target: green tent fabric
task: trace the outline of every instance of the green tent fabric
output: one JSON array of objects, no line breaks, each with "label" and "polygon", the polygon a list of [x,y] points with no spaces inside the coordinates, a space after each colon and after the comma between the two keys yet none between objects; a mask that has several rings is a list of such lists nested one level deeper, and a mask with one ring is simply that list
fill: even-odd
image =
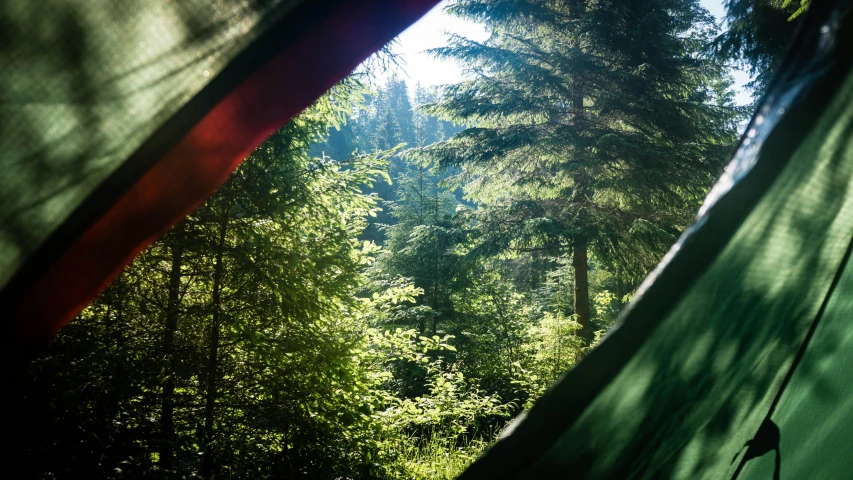
[{"label": "green tent fabric", "polygon": [[105,0],[14,0],[0,3],[0,172],[0,343],[3,370],[15,370],[106,285],[133,256],[203,201],[255,146],[433,6],[438,0],[135,0],[118,2]]},{"label": "green tent fabric", "polygon": [[464,479],[537,478],[844,479],[853,476],[853,459],[848,451],[853,439],[853,262],[848,262],[853,238],[853,18],[850,1],[814,2],[790,57],[747,129],[734,158],[702,207],[696,220],[645,283],[605,341],[553,387],[502,438],[460,477]]}]

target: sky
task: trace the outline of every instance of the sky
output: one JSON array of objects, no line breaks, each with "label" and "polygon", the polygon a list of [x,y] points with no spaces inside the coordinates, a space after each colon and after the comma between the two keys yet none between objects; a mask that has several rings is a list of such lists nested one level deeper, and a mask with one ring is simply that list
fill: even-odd
[{"label": "sky", "polygon": [[[442,8],[447,2],[443,1],[420,20],[400,35],[394,50],[402,58],[403,70],[400,74],[413,87],[416,82],[429,86],[456,83],[463,79],[462,70],[453,62],[436,60],[426,53],[427,49],[443,46],[446,38],[445,33],[458,34],[473,40],[482,41],[487,38],[487,33],[481,25],[452,17],[443,13]],[[749,94],[741,87],[750,80],[749,76],[742,72],[733,71],[737,95],[735,100],[739,104],[746,104],[750,102]],[[724,15],[723,0],[701,0],[702,5],[719,19]]]}]

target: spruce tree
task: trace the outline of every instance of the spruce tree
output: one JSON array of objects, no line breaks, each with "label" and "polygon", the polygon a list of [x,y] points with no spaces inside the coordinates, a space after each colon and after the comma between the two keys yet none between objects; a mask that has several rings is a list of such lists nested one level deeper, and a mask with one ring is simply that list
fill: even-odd
[{"label": "spruce tree", "polygon": [[385,88],[385,91],[387,96],[388,108],[392,111],[399,130],[399,141],[405,143],[410,147],[416,146],[417,141],[415,131],[414,114],[409,96],[407,83],[398,77],[394,76],[389,81]]},{"label": "spruce tree", "polygon": [[808,8],[809,0],[727,0],[725,4],[727,29],[714,40],[712,47],[714,54],[721,60],[731,62],[745,70],[755,78],[746,86],[751,89],[756,99],[762,95],[781,63],[799,25],[800,16]]},{"label": "spruce tree", "polygon": [[440,100],[427,108],[429,112],[470,127],[445,142],[421,149],[417,154],[443,167],[460,169],[457,179],[481,206],[480,225],[484,233],[480,249],[486,253],[535,251],[574,256],[574,307],[584,340],[592,340],[587,277],[589,255],[636,280],[649,271],[685,226],[715,177],[719,174],[736,138],[737,109],[731,107],[723,65],[699,57],[712,38],[713,18],[694,0],[549,0],[458,0],[446,8],[451,14],[485,24],[492,34],[484,43],[453,36],[448,45],[432,53],[468,65],[472,79],[446,88]]},{"label": "spruce tree", "polygon": [[[394,219],[394,224],[384,226],[386,237],[383,254],[379,257],[371,273],[376,280],[403,277],[411,279],[416,287],[423,289],[423,293],[418,300],[419,305],[427,306],[445,322],[452,320],[455,312],[453,294],[466,287],[470,283],[471,262],[465,258],[464,249],[468,242],[468,233],[463,219],[453,213],[457,206],[455,197],[440,185],[440,177],[431,169],[414,166],[407,172],[396,177],[396,200],[384,202]],[[438,333],[438,319],[433,315],[429,320],[419,319],[416,327],[420,333],[434,335]]]}]

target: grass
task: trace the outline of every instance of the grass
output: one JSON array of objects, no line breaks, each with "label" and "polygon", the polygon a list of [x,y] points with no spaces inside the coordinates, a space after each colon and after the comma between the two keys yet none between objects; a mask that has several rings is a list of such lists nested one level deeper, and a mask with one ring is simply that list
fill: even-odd
[{"label": "grass", "polygon": [[401,446],[400,450],[401,454],[400,459],[403,468],[413,480],[450,480],[455,478],[491,444],[481,440],[465,440],[462,444],[455,438],[449,438],[433,431],[423,438],[411,437],[409,442]]}]

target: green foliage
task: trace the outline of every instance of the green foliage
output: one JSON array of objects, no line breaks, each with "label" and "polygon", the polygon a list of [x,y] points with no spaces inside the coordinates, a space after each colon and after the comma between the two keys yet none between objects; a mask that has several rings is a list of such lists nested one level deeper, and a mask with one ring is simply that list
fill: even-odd
[{"label": "green foliage", "polygon": [[796,8],[789,18],[789,22],[797,18],[806,12],[811,4],[811,0],[800,0],[797,2],[794,0],[785,0],[780,7],[785,8]]},{"label": "green foliage", "polygon": [[[393,75],[385,85],[368,87],[356,82],[352,88],[363,102],[353,106],[345,114],[342,122],[332,125],[327,138],[312,145],[310,151],[315,156],[329,155],[334,158],[346,158],[357,152],[370,152],[389,151],[401,145],[412,147],[427,145],[446,138],[460,129],[449,122],[443,121],[415,110],[415,106],[435,101],[435,92],[423,88],[418,84],[414,91],[414,97],[410,97],[407,82]],[[368,220],[368,227],[361,235],[362,239],[383,242],[385,238],[380,226],[392,224],[396,221],[386,209],[381,209]],[[374,185],[366,189],[364,193],[372,193],[386,201],[396,201],[397,190],[390,179],[381,179]],[[394,179],[407,174],[410,167],[409,163],[397,154],[389,158],[389,176]]]},{"label": "green foliage", "polygon": [[513,363],[515,376],[513,383],[529,394],[523,407],[530,408],[536,399],[579,359],[584,350],[584,343],[574,333],[580,329],[580,325],[573,316],[567,317],[561,314],[554,314],[545,312],[538,322],[530,327],[528,333],[531,346],[527,363],[517,362]]},{"label": "green foliage", "polygon": [[450,480],[455,478],[488,447],[489,443],[479,439],[467,440],[460,442],[450,440],[439,432],[427,432],[421,437],[405,443],[401,445],[401,462],[403,470],[413,479],[422,480]]},{"label": "green foliage", "polygon": [[[138,478],[218,477],[241,478],[396,478],[423,475],[432,468],[412,455],[435,455],[438,444],[454,451],[455,472],[492,438],[492,430],[479,430],[485,418],[495,423],[509,414],[509,406],[462,373],[452,335],[386,327],[407,319],[431,317],[431,307],[413,303],[425,293],[405,279],[393,278],[367,299],[355,295],[364,282],[363,272],[383,256],[380,246],[358,237],[379,210],[380,198],[373,192],[377,179],[389,183],[388,164],[396,151],[336,158],[309,155],[311,143],[323,138],[329,126],[341,128],[364,90],[356,83],[344,83],[257,148],[206,204],[138,257],[109,289],[73,321],[21,379],[12,402],[27,419],[24,430],[8,431],[6,449],[25,461],[25,477]],[[405,102],[397,102],[397,114],[410,113],[408,135],[414,135],[413,114]],[[429,247],[434,233],[415,227],[422,246]]]},{"label": "green foliage", "polygon": [[755,77],[748,86],[753,92],[753,97],[757,99],[763,94],[781,63],[798,27],[798,19],[807,9],[810,2],[806,0],[729,0],[725,1],[727,30],[719,35],[711,46],[714,54],[718,59],[734,63]]}]

